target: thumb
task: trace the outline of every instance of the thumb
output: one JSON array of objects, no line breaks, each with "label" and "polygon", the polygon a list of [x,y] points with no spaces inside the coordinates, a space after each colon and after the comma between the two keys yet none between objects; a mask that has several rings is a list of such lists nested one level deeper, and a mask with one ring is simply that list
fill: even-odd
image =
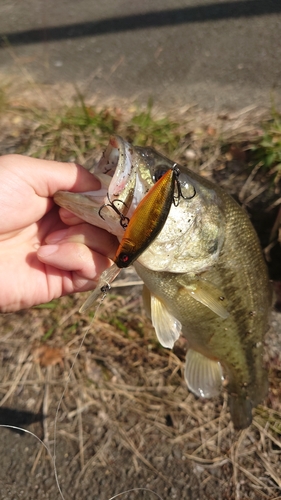
[{"label": "thumb", "polygon": [[61,190],[80,192],[100,189],[100,181],[92,174],[80,165],[76,163],[69,163],[25,157],[17,155],[12,155],[13,157],[13,164],[16,165],[17,156],[20,161],[21,167],[17,173],[23,172],[25,179],[28,179],[30,185],[34,190],[38,196],[47,198],[48,197],[53,197],[56,191]]}]

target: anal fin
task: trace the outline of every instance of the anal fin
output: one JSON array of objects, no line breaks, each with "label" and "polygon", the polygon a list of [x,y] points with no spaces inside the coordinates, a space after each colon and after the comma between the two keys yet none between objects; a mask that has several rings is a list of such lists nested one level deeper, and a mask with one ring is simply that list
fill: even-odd
[{"label": "anal fin", "polygon": [[210,398],[216,396],[220,393],[222,382],[224,379],[222,371],[221,364],[217,361],[212,360],[204,356],[200,353],[192,349],[188,349],[186,357],[185,369],[184,376],[189,390],[199,397]]}]

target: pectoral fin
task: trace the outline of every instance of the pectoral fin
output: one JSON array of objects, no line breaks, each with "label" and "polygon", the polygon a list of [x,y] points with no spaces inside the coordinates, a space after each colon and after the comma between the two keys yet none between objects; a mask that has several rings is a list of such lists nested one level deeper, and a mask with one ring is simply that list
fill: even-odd
[{"label": "pectoral fin", "polygon": [[155,329],[157,337],[162,346],[169,348],[173,348],[174,344],[179,337],[181,332],[181,324],[167,309],[163,302],[153,295],[151,297],[151,317],[152,323]]},{"label": "pectoral fin", "polygon": [[184,373],[186,382],[188,387],[191,392],[200,397],[208,398],[216,396],[220,393],[223,379],[224,381],[221,365],[219,362],[210,359],[204,356],[200,353],[191,349],[189,349],[186,356],[185,373]]},{"label": "pectoral fin", "polygon": [[222,292],[214,285],[206,280],[200,279],[188,283],[182,278],[182,283],[187,291],[193,298],[207,307],[220,317],[226,319],[229,315],[224,303],[225,299]]}]

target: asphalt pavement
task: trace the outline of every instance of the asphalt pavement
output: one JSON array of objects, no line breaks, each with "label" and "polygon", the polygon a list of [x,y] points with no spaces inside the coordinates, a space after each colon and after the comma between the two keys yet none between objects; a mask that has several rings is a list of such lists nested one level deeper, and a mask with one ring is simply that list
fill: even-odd
[{"label": "asphalt pavement", "polygon": [[83,86],[87,93],[94,94],[100,98],[126,98],[146,102],[150,96],[161,106],[198,104],[206,109],[236,109],[253,105],[269,106],[272,99],[278,104],[281,100],[281,0],[218,0],[213,2],[202,0],[143,0],[137,3],[130,0],[24,0],[0,0],[0,31],[1,35],[0,64],[1,73],[19,79],[28,75],[38,82],[47,83],[70,83]]}]

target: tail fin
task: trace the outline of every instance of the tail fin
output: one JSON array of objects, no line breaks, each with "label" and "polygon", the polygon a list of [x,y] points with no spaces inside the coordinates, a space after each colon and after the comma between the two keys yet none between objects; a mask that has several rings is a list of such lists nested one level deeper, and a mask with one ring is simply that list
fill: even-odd
[{"label": "tail fin", "polygon": [[246,399],[245,397],[236,395],[229,395],[229,405],[231,417],[235,430],[241,430],[246,428],[250,426],[252,422],[252,403],[250,399]]},{"label": "tail fin", "polygon": [[262,402],[266,395],[268,390],[268,379],[266,371],[260,368],[256,373],[255,383],[250,384],[243,389],[243,388],[234,385],[228,386],[229,394],[229,406],[232,420],[235,429],[238,430],[244,429],[251,425],[252,419],[252,409]]}]

